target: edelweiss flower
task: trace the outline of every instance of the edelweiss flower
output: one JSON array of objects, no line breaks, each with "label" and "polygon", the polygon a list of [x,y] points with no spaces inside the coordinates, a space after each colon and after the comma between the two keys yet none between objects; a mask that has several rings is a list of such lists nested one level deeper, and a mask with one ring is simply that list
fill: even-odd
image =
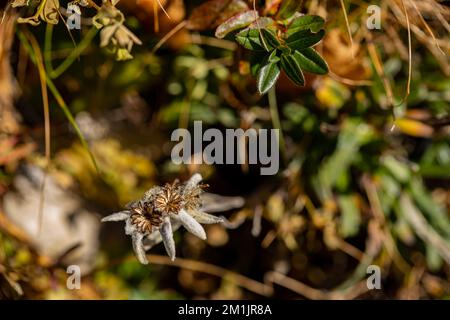
[{"label": "edelweiss flower", "polygon": [[[223,219],[206,213],[202,211],[201,195],[205,186],[206,185],[200,184],[202,178],[200,174],[194,174],[188,181],[182,184],[176,181],[171,184],[166,184],[162,187],[155,187],[147,191],[144,195],[142,199],[131,203],[126,206],[126,210],[115,213],[102,219],[102,222],[109,221],[125,221],[125,233],[131,236],[134,251],[139,261],[144,264],[149,263],[144,252],[156,244],[162,241],[169,256],[173,261],[175,258],[175,245],[172,233],[182,225],[191,233],[203,240],[207,239],[204,228],[200,224],[206,224],[221,223]],[[241,206],[244,201],[240,198],[234,198],[234,203],[230,207]]]}]

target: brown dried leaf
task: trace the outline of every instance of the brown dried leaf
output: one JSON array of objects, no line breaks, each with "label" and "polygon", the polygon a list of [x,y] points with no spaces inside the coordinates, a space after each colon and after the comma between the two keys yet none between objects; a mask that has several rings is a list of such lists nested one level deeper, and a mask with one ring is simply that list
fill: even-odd
[{"label": "brown dried leaf", "polygon": [[57,24],[59,19],[59,6],[60,8],[59,0],[47,0],[45,4],[43,9],[40,14],[40,18],[48,23],[53,24]]},{"label": "brown dried leaf", "polygon": [[210,0],[195,8],[188,20],[186,27],[191,30],[195,30],[200,31],[214,28],[218,26],[224,22],[231,17],[243,11],[247,11],[249,8],[245,1],[239,0]]},{"label": "brown dried leaf", "polygon": [[258,19],[258,11],[249,10],[235,15],[230,18],[223,23],[218,26],[214,35],[218,38],[223,38],[229,33],[236,30],[243,28],[247,26],[253,22]]}]

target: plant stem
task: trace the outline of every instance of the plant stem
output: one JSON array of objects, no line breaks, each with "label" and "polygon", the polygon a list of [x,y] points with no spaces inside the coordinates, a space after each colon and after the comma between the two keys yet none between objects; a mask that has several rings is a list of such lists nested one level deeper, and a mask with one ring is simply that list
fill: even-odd
[{"label": "plant stem", "polygon": [[279,117],[277,102],[275,85],[269,90],[268,94],[269,104],[271,117],[273,125],[274,128],[279,130],[278,133],[279,148],[282,154],[283,160],[285,156],[285,147],[284,138]]},{"label": "plant stem", "polygon": [[[101,175],[96,161],[83,135],[76,122],[67,105],[59,92],[50,77],[45,77],[46,82],[49,89],[52,93],[57,103],[60,107],[64,113],[70,123],[74,129],[83,147],[88,153],[91,160],[98,174]],[[17,28],[17,34],[22,44],[29,56],[34,65],[38,65],[37,58],[32,46],[24,33]]]},{"label": "plant stem", "polygon": [[61,74],[65,72],[89,45],[97,33],[98,29],[95,27],[91,28],[84,38],[82,40],[62,63],[55,69],[53,69],[51,61],[52,61],[52,56],[51,52],[52,48],[52,40],[53,26],[47,24],[45,36],[44,54],[45,60],[45,64],[47,72],[52,79],[58,78]]}]

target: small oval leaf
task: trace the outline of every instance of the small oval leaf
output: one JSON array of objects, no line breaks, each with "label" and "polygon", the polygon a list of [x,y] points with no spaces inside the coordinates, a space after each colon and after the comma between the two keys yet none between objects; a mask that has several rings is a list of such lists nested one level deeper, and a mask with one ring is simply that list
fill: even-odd
[{"label": "small oval leaf", "polygon": [[284,71],[289,78],[296,84],[302,86],[304,85],[304,77],[301,69],[299,64],[293,55],[282,55],[281,58],[281,65]]},{"label": "small oval leaf", "polygon": [[310,30],[315,33],[322,29],[325,21],[322,17],[313,15],[304,15],[294,20],[288,28],[286,35],[288,37],[302,30]]},{"label": "small oval leaf", "polygon": [[257,75],[257,87],[260,94],[264,94],[274,85],[278,78],[280,74],[280,69],[277,63],[275,62],[269,62],[260,69]]},{"label": "small oval leaf", "polygon": [[286,39],[286,44],[291,48],[297,50],[301,50],[312,46],[316,44],[322,39],[325,34],[325,30],[320,30],[319,32],[315,33],[314,33],[309,30],[301,30],[293,34]]},{"label": "small oval leaf", "polygon": [[280,58],[278,56],[278,52],[277,50],[273,50],[269,56],[268,57],[268,62],[276,62],[280,61]]},{"label": "small oval leaf", "polygon": [[326,62],[314,49],[310,48],[306,48],[299,51],[294,52],[293,56],[296,60],[303,71],[318,74],[327,74],[329,70],[328,71],[328,66]]},{"label": "small oval leaf", "polygon": [[278,47],[281,44],[277,37],[276,38],[275,32],[267,29],[260,29],[261,33],[261,37],[263,37],[263,46],[268,48],[267,49],[268,51],[273,50],[273,49]]},{"label": "small oval leaf", "polygon": [[257,51],[263,51],[265,50],[262,43],[260,38],[260,34],[258,29],[252,29],[248,28],[239,32],[236,36],[236,41],[245,48],[250,50]]}]

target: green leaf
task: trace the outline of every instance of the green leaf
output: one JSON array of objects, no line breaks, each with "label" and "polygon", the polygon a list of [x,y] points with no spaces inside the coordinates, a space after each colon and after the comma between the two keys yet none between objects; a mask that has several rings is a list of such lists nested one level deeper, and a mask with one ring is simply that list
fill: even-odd
[{"label": "green leaf", "polygon": [[381,159],[381,163],[392,175],[396,180],[402,183],[404,183],[408,182],[411,178],[411,171],[407,164],[404,163],[399,161],[395,158],[394,157],[389,155],[390,156],[386,156]]},{"label": "green leaf", "polygon": [[248,28],[239,32],[236,36],[236,41],[245,48],[250,50],[257,51],[263,51],[265,50],[263,45],[261,41],[260,34],[258,29],[252,29]]},{"label": "green leaf", "polygon": [[423,183],[418,177],[413,177],[410,182],[408,188],[412,197],[417,204],[420,209],[429,219],[432,225],[436,228],[450,240],[450,219],[444,206],[434,201],[431,195]]},{"label": "green leaf", "polygon": [[262,43],[265,48],[267,46],[268,51],[272,50],[275,48],[279,47],[281,44],[277,37],[276,38],[275,32],[267,29],[260,29],[261,33],[262,38],[263,36]]},{"label": "green leaf", "polygon": [[258,29],[252,29],[248,28],[239,32],[236,36],[236,41],[242,46],[246,49],[247,49],[255,51],[265,51],[264,46],[261,41],[261,39],[260,34]]},{"label": "green leaf", "polygon": [[280,58],[278,56],[278,52],[277,50],[273,50],[269,56],[268,57],[268,62],[279,62],[280,60]]},{"label": "green leaf", "polygon": [[[238,33],[236,36],[236,41],[244,47],[244,48],[255,51],[270,51],[278,47],[281,43],[277,38],[274,31],[266,29],[250,28],[246,28]],[[264,38],[263,42],[262,36]]]},{"label": "green leaf", "polygon": [[269,62],[261,68],[260,69],[257,75],[257,87],[260,94],[265,94],[275,84],[280,74],[280,69],[277,62]]},{"label": "green leaf", "polygon": [[444,262],[439,253],[434,247],[427,243],[426,246],[426,262],[428,267],[431,271],[438,272],[441,268]]},{"label": "green leaf", "polygon": [[450,259],[450,243],[447,237],[442,237],[434,227],[427,221],[422,213],[407,193],[403,193],[400,197],[399,206],[408,222],[419,238],[426,244],[436,250],[438,254],[448,262]]},{"label": "green leaf", "polygon": [[301,30],[297,32],[296,32],[289,36],[286,40],[286,44],[291,48],[297,50],[301,50],[312,46],[319,42],[323,37],[325,35],[325,31],[321,29],[318,33],[313,33],[309,30]]},{"label": "green leaf", "polygon": [[295,59],[296,59],[302,70],[312,73],[319,74],[327,74],[329,70],[328,71],[328,66],[324,59],[312,48],[307,48],[299,51],[295,51],[293,55]]},{"label": "green leaf", "polygon": [[310,30],[315,33],[322,29],[325,21],[322,17],[313,15],[306,15],[298,18],[294,20],[288,28],[286,35],[288,37],[300,31],[305,30]]},{"label": "green leaf", "polygon": [[250,10],[238,14],[232,17],[217,27],[215,34],[216,38],[224,38],[227,34],[231,32],[245,27],[249,25],[253,22],[259,17],[257,11]]},{"label": "green leaf", "polygon": [[358,233],[361,222],[361,216],[360,211],[353,195],[339,195],[338,198],[338,202],[341,214],[339,224],[339,232],[341,236],[345,238],[349,237],[354,236]]},{"label": "green leaf", "polygon": [[283,54],[281,57],[281,65],[287,76],[296,84],[302,86],[304,85],[304,77],[301,69],[299,64],[293,55],[287,55]]}]

